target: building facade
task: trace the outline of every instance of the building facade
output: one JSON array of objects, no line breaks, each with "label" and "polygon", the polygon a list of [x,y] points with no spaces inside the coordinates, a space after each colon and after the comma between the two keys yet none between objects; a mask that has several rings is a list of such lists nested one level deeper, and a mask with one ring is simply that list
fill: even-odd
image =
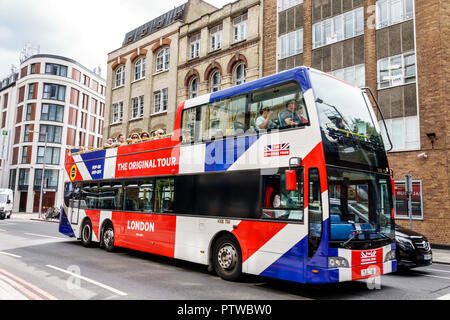
[{"label": "building facade", "polygon": [[450,184],[447,104],[444,98],[448,88],[448,49],[450,5],[436,0],[267,0],[264,4],[263,70],[264,76],[300,65],[310,66],[332,74],[361,87],[371,87],[380,105],[392,142],[392,149],[388,154],[390,165],[393,169],[397,192],[396,215],[399,224],[409,225],[404,204],[404,177],[407,172],[413,175],[413,205],[414,229],[425,234],[432,243],[450,245],[450,216],[448,212],[450,201]]},{"label": "building facade", "polygon": [[44,182],[43,207],[62,205],[64,181],[64,161],[66,148],[72,146],[91,148],[102,146],[104,112],[105,80],[72,59],[54,55],[38,54],[30,57],[21,64],[18,78],[14,86],[15,90],[2,110],[2,129],[10,133],[8,162],[4,163],[2,178],[2,187],[14,190],[14,200],[13,211],[28,212],[39,212],[39,206],[42,176],[44,173]]},{"label": "building facade", "polygon": [[220,9],[205,15],[198,19],[180,27],[178,61],[177,99],[178,103],[184,100],[256,79],[262,76],[262,71],[260,67],[262,63],[262,43],[261,39],[262,29],[262,4],[260,0],[241,0],[226,5]]},{"label": "building facade", "polygon": [[108,58],[106,104],[104,131],[104,136],[115,138],[121,133],[127,136],[131,134],[146,131],[153,135],[159,128],[168,133],[173,130],[173,123],[175,116],[177,93],[176,89],[177,77],[179,34],[178,30],[183,24],[194,20],[202,15],[218,9],[201,0],[190,0],[184,4],[127,33],[121,48],[109,53]]}]

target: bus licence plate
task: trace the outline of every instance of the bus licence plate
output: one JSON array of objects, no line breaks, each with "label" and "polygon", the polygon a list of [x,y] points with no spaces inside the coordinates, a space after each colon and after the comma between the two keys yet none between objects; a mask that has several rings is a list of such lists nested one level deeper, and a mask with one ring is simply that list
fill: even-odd
[{"label": "bus licence plate", "polygon": [[376,268],[367,268],[369,269],[365,269],[361,270],[361,276],[367,276],[376,274]]}]

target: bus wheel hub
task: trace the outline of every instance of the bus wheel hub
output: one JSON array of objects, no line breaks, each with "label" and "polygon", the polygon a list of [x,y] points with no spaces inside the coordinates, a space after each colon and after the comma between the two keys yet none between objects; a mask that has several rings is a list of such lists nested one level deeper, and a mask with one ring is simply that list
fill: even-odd
[{"label": "bus wheel hub", "polygon": [[225,245],[219,250],[218,255],[218,261],[220,265],[223,269],[231,269],[236,265],[237,259],[237,254],[235,248],[230,245]]}]

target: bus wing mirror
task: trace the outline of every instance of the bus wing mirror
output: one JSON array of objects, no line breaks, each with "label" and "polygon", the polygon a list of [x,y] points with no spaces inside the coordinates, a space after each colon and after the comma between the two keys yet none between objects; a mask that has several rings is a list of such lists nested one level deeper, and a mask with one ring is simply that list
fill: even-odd
[{"label": "bus wing mirror", "polygon": [[285,171],[286,181],[286,190],[289,191],[296,191],[297,189],[297,182],[296,171],[294,170],[287,170]]}]

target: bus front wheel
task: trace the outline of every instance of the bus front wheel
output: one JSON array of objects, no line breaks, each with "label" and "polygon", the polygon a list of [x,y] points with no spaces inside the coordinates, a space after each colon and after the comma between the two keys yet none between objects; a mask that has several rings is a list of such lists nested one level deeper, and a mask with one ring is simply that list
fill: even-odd
[{"label": "bus front wheel", "polygon": [[215,243],[213,251],[213,266],[215,271],[222,279],[230,281],[235,281],[241,276],[242,270],[242,256],[240,247],[238,242],[234,236],[228,234],[219,238]]}]

